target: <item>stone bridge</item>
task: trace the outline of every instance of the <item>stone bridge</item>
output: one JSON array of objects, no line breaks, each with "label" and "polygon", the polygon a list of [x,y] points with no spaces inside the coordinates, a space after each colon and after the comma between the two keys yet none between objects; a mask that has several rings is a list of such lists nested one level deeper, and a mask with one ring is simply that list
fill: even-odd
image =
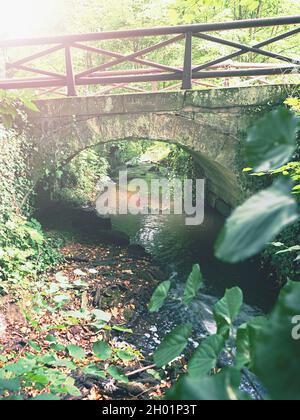
[{"label": "stone bridge", "polygon": [[247,128],[266,107],[281,103],[296,87],[284,85],[273,85],[242,88],[234,88],[165,93],[131,94],[90,97],[77,97],[37,101],[40,112],[30,114],[31,131],[36,153],[33,157],[33,172],[36,180],[42,177],[46,169],[52,169],[57,165],[64,165],[83,150],[101,144],[117,141],[137,141],[145,138],[151,141],[161,141],[176,144],[188,151],[196,160],[203,170],[207,179],[207,192],[210,203],[224,213],[238,204],[245,195],[242,170],[244,163],[241,158],[241,145]]}]

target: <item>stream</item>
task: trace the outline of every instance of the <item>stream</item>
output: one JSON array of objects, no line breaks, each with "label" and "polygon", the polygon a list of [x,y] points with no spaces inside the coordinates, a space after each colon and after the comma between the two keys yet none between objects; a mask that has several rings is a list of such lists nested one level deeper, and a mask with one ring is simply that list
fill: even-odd
[{"label": "stream", "polygon": [[[125,340],[141,351],[149,359],[166,334],[176,326],[190,322],[194,328],[187,351],[190,355],[204,338],[217,332],[213,314],[213,308],[217,301],[222,298],[227,288],[238,286],[243,290],[245,303],[235,324],[235,328],[251,319],[269,311],[275,302],[278,292],[275,286],[266,281],[266,273],[262,268],[258,257],[241,264],[233,265],[223,263],[214,257],[214,244],[224,225],[225,220],[216,210],[206,206],[204,221],[200,226],[187,226],[185,222],[186,215],[163,214],[149,215],[113,215],[106,220],[100,218],[100,224],[112,225],[112,234],[125,235],[128,245],[128,236],[132,245],[139,245],[145,249],[150,256],[153,267],[160,267],[164,280],[172,280],[172,292],[159,313],[149,313],[148,307],[153,282],[145,282],[145,295],[136,300],[134,314],[125,326],[134,332],[126,335]],[[77,212],[62,211],[58,202],[55,213],[51,207],[48,212],[43,211],[38,219],[50,229],[60,231],[67,235],[77,217]],[[204,279],[204,286],[189,308],[185,306],[180,298],[183,293],[186,281],[194,265],[199,263]],[[140,178],[149,181],[153,178],[164,177],[164,169],[158,164],[145,163],[128,168],[128,179]],[[88,228],[87,238],[92,242],[95,238],[95,246],[103,241],[106,230],[102,230],[99,237],[97,224],[99,219],[91,207],[88,214],[90,222],[82,227]],[[249,372],[243,378],[241,388],[249,393],[255,399],[259,399],[263,391],[253,377],[249,382]],[[223,354],[219,363],[226,365],[231,363],[231,356]],[[85,209],[79,210],[79,227],[85,222]],[[124,335],[115,333],[115,346],[123,343]],[[111,246],[113,260],[113,253],[119,254],[122,248]],[[131,269],[135,271],[138,264],[139,256],[135,267],[134,257]],[[128,199],[132,196],[133,191],[125,191]],[[118,176],[112,176],[113,182],[118,183]]]},{"label": "stream", "polygon": [[[173,283],[173,292],[161,310],[156,314],[151,314],[145,309],[139,310],[129,325],[135,331],[129,341],[142,350],[145,354],[150,355],[160,343],[164,335],[178,325],[189,323],[193,324],[194,336],[190,341],[189,352],[193,351],[199,341],[208,335],[216,333],[216,328],[213,316],[213,307],[217,300],[223,296],[227,288],[238,286],[243,290],[245,303],[235,326],[240,325],[252,318],[270,310],[276,299],[277,293],[276,288],[265,281],[266,276],[258,257],[238,265],[225,264],[214,257],[214,244],[224,225],[225,220],[216,210],[206,206],[204,224],[197,226],[185,226],[185,215],[129,215],[116,215],[111,217],[113,229],[126,233],[130,237],[131,243],[143,246],[153,259],[154,263],[161,266]],[[188,310],[177,297],[182,295],[187,278],[196,262],[200,265],[202,273],[205,279],[205,286]],[[250,372],[244,372],[241,389],[247,392],[254,399],[260,399],[265,392]],[[152,179],[148,172],[149,166],[145,165],[132,169],[131,178],[135,176],[143,177],[147,180]],[[231,363],[231,357],[223,353],[220,363],[226,365]],[[155,170],[155,177],[159,177],[159,171]]]},{"label": "stream", "polygon": [[[216,210],[207,206],[205,210],[204,224],[197,226],[185,226],[185,215],[177,215],[173,214],[167,215],[130,215],[117,215],[111,217],[113,229],[124,232],[130,237],[131,243],[143,246],[149,254],[153,257],[154,261],[162,267],[169,277],[179,284],[185,282],[194,264],[199,264],[205,280],[205,293],[221,298],[227,288],[238,286],[243,290],[246,303],[260,308],[264,311],[270,311],[277,298],[277,289],[271,284],[266,281],[267,269],[262,270],[259,258],[255,258],[241,264],[225,264],[214,257],[214,245],[226,221]],[[135,168],[129,169],[129,178],[137,177],[149,180],[153,177],[158,178],[162,176],[157,169],[154,176],[148,172],[149,164]]]}]

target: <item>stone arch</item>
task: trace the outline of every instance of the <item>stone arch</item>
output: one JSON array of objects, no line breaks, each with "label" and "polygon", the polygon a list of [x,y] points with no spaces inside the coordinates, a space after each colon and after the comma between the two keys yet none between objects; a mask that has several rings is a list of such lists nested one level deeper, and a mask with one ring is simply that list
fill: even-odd
[{"label": "stone arch", "polygon": [[296,85],[271,85],[239,88],[213,89],[182,92],[163,92],[139,94],[125,94],[42,100],[36,102],[41,112],[29,114],[31,124],[30,133],[34,140],[36,152],[32,158],[34,180],[39,179],[46,168],[69,157],[90,146],[111,141],[142,139],[153,139],[175,143],[189,151],[203,168],[209,181],[209,195],[211,203],[222,208],[234,207],[244,198],[243,189],[244,182],[240,166],[241,135],[264,108],[281,104],[294,89]]},{"label": "stone arch", "polygon": [[211,205],[223,213],[227,213],[238,204],[241,198],[241,190],[238,176],[234,169],[239,148],[239,140],[232,128],[231,122],[224,124],[219,128],[210,124],[206,115],[195,118],[188,118],[184,115],[176,115],[172,113],[141,113],[137,114],[107,115],[75,120],[69,118],[65,119],[54,120],[41,127],[43,140],[38,142],[38,152],[35,158],[36,162],[34,166],[38,177],[46,165],[52,165],[70,160],[83,150],[103,144],[119,141],[136,141],[141,140],[160,141],[178,145],[191,154],[203,170],[207,179],[208,198]]}]

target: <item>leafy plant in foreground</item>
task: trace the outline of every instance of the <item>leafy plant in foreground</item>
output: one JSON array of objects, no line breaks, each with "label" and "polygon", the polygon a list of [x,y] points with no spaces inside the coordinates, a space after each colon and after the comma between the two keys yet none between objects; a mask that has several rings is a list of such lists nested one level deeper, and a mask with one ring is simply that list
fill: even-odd
[{"label": "leafy plant in foreground", "polygon": [[[253,319],[235,329],[234,323],[242,306],[242,291],[238,288],[227,290],[223,299],[215,305],[213,310],[218,334],[210,336],[201,342],[189,361],[188,370],[167,394],[167,398],[185,400],[225,400],[250,399],[240,391],[241,376],[247,369],[256,374],[266,389],[270,399],[279,400],[300,400],[300,340],[296,340],[292,333],[294,320],[300,313],[300,283],[289,280],[287,284],[282,290],[277,305],[269,317],[265,318],[261,317]],[[233,263],[244,260],[260,252],[281,230],[299,219],[297,204],[292,195],[292,182],[280,179],[272,187],[253,196],[233,212],[220,236],[216,246],[216,255],[224,261]],[[290,157],[296,149],[299,120],[289,111],[278,109],[265,117],[251,130],[247,140],[246,151],[252,166],[257,169],[278,170]],[[158,348],[154,356],[154,360],[158,366],[168,363],[180,355],[187,344],[187,337],[190,330],[188,326],[180,326],[170,333]],[[224,351],[231,355],[232,366],[216,370],[220,354]],[[193,282],[194,297],[198,291],[199,284]],[[282,250],[286,252],[297,252],[297,248]]]}]

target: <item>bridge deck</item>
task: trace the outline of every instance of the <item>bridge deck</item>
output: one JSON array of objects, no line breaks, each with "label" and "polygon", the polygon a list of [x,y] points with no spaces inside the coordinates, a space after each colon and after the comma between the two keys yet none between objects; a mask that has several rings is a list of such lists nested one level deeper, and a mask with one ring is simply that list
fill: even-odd
[{"label": "bridge deck", "polygon": [[267,105],[272,97],[272,103],[282,103],[285,98],[297,89],[298,85],[268,85],[270,86],[197,90],[185,92],[180,91],[176,92],[139,93],[129,94],[121,94],[97,96],[44,99],[37,100],[36,103],[40,111],[39,113],[31,112],[31,119],[38,119],[49,118],[56,119],[75,117],[78,119],[89,117],[107,115],[136,114],[174,112],[188,111],[192,113],[194,109],[198,111],[202,109],[205,113],[242,107],[254,107]]}]

